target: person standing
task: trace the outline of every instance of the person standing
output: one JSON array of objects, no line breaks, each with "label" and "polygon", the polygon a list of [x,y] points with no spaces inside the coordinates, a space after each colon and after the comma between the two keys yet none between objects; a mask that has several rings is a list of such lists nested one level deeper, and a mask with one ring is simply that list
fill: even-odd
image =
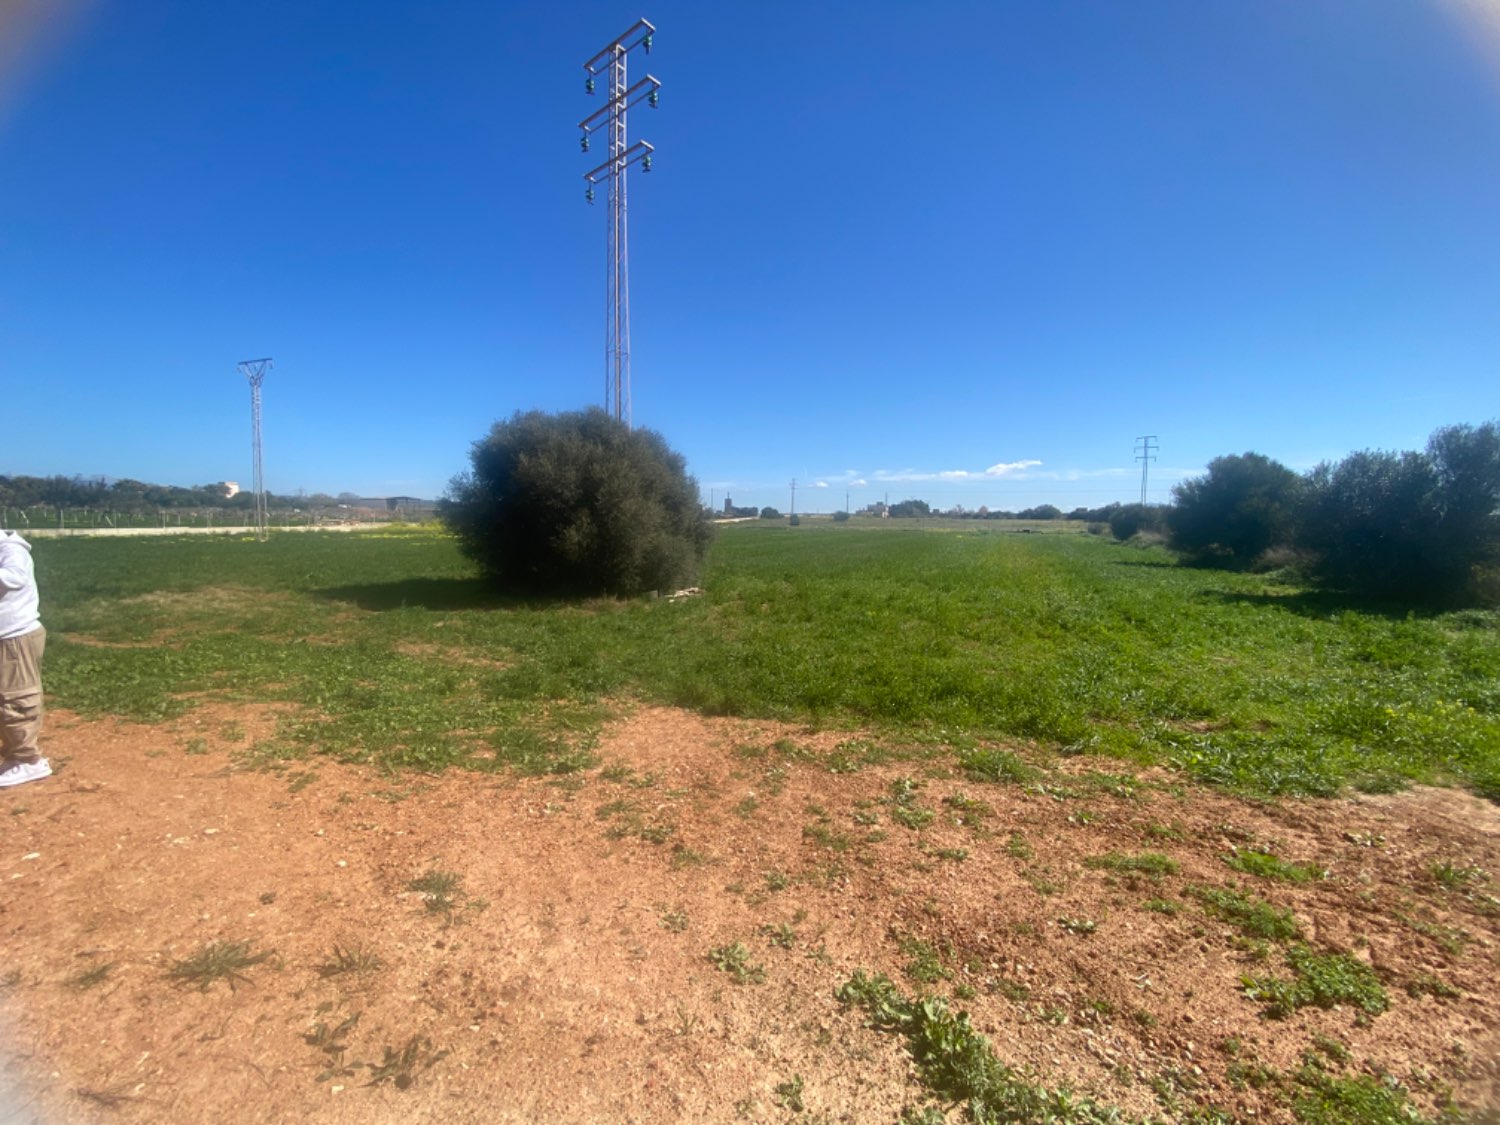
[{"label": "person standing", "polygon": [[40,620],[39,601],[30,544],[15,531],[0,530],[0,752],[0,787],[10,787],[42,779],[52,774],[50,764],[41,755],[37,740],[42,726],[43,700],[40,670],[46,634]]}]

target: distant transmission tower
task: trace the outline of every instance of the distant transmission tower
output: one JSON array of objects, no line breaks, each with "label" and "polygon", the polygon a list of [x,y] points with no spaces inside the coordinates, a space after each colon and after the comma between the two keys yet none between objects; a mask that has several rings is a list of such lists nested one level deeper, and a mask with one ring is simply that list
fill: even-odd
[{"label": "distant transmission tower", "polygon": [[606,76],[608,101],[603,107],[580,122],[582,151],[589,152],[592,134],[604,129],[609,159],[585,174],[587,202],[594,203],[596,185],[608,181],[609,226],[606,277],[605,407],[616,419],[631,423],[630,344],[627,212],[627,168],[638,161],[644,173],[651,171],[653,146],[643,140],[630,145],[627,138],[627,110],[645,99],[652,109],[658,107],[660,82],[649,74],[631,86],[627,78],[627,55],[638,46],[649,56],[655,27],[642,18],[585,63],[587,94],[595,94],[598,76]]},{"label": "distant transmission tower", "polygon": [[1147,486],[1149,463],[1155,460],[1158,443],[1156,435],[1148,435],[1136,438],[1135,459],[1142,463],[1141,502],[1142,506],[1147,503]]},{"label": "distant transmission tower", "polygon": [[255,360],[239,362],[238,368],[248,379],[251,391],[253,462],[253,485],[255,500],[255,526],[257,539],[264,542],[268,537],[268,508],[264,485],[262,443],[262,433],[261,388],[266,371],[272,367],[272,361],[269,357]]}]

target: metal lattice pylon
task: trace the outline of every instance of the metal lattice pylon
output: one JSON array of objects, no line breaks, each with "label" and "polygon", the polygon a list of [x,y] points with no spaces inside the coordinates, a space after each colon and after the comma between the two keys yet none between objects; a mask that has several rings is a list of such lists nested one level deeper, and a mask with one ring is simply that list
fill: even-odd
[{"label": "metal lattice pylon", "polygon": [[649,74],[631,86],[627,73],[628,53],[639,46],[649,55],[656,28],[642,18],[585,63],[587,93],[594,94],[601,75],[607,83],[608,103],[580,122],[582,150],[588,152],[593,134],[603,130],[608,144],[608,159],[585,174],[587,201],[593,203],[597,185],[607,182],[609,218],[606,270],[605,409],[617,419],[631,424],[629,274],[627,186],[627,168],[639,161],[643,172],[651,171],[653,146],[643,140],[630,145],[627,133],[627,110],[645,99],[653,109],[658,105],[660,82]]},{"label": "metal lattice pylon", "polygon": [[265,541],[268,537],[268,507],[264,484],[262,442],[262,385],[266,371],[272,367],[272,361],[269,357],[255,360],[239,362],[238,368],[248,379],[251,391],[252,417],[253,485],[255,504],[255,532],[258,540]]}]

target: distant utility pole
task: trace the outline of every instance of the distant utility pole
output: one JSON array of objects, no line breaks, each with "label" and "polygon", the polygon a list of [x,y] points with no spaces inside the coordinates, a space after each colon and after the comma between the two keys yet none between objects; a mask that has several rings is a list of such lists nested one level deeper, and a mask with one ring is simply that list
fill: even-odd
[{"label": "distant utility pole", "polygon": [[257,540],[264,541],[268,538],[268,509],[263,476],[261,390],[265,373],[273,366],[270,357],[241,362],[237,365],[240,372],[247,377],[251,389],[253,464],[253,487],[255,498],[255,523]]},{"label": "distant utility pole", "polygon": [[790,515],[795,517],[795,495],[797,487],[797,482],[795,478],[793,478],[790,483],[791,495],[791,504]]},{"label": "distant utility pole", "polygon": [[608,181],[609,226],[606,277],[605,409],[617,419],[631,424],[630,350],[627,214],[627,168],[638,161],[644,173],[651,171],[653,146],[643,140],[630,145],[627,138],[627,110],[645,99],[653,109],[658,106],[660,82],[649,74],[631,86],[627,79],[627,55],[638,46],[649,56],[656,28],[642,18],[584,64],[586,94],[595,94],[598,76],[604,75],[608,84],[606,104],[580,122],[582,151],[588,153],[592,134],[604,129],[609,158],[584,175],[587,184],[585,199],[593,204],[596,185]]},{"label": "distant utility pole", "polygon": [[1135,459],[1142,463],[1141,504],[1147,504],[1147,486],[1149,463],[1155,460],[1158,443],[1156,435],[1147,435],[1136,438]]}]

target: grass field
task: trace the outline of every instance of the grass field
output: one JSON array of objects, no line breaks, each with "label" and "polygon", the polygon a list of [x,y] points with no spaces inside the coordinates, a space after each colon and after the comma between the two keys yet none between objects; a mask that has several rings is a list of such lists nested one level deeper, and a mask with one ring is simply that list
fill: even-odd
[{"label": "grass field", "polygon": [[275,741],[252,752],[282,759],[316,753],[392,766],[569,770],[588,762],[592,735],[620,702],[637,699],[721,714],[778,718],[865,731],[884,742],[946,747],[982,770],[995,744],[1025,742],[1040,753],[1101,754],[1175,765],[1197,779],[1259,794],[1329,794],[1346,785],[1380,792],[1414,781],[1456,782],[1500,799],[1500,613],[1475,611],[1431,615],[1346,601],[1267,578],[1179,568],[1163,553],[1078,534],[1018,535],[970,524],[908,529],[776,524],[726,527],[712,553],[703,596],[679,601],[514,603],[489,593],[447,537],[397,530],[347,536],[275,536],[265,545],[241,539],[59,540],[35,544],[50,639],[45,672],[51,702],[86,714],[162,719],[208,696],[292,703]]}]

